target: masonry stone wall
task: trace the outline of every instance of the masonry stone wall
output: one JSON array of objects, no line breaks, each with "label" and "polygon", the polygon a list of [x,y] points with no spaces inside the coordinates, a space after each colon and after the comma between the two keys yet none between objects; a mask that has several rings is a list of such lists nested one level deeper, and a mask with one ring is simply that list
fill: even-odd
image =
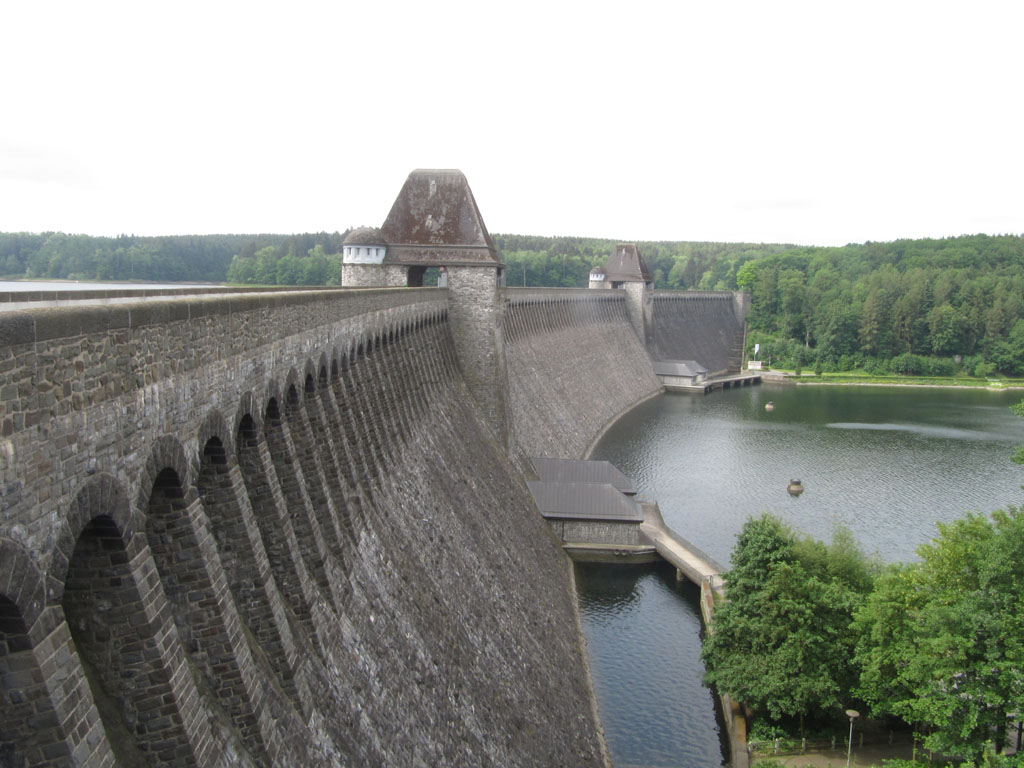
[{"label": "masonry stone wall", "polygon": [[625,545],[636,546],[649,545],[649,541],[645,538],[641,532],[639,523],[624,523],[578,520],[551,520],[549,522],[554,532],[562,541],[570,543],[577,542],[583,542],[591,544]]},{"label": "masonry stone wall", "polygon": [[745,322],[746,313],[749,305],[749,293],[728,291],[658,291],[653,293],[653,329],[650,335],[649,347],[653,358],[659,360],[695,360],[707,368],[710,376],[740,371],[742,362]]},{"label": "masonry stone wall", "polygon": [[406,287],[408,278],[408,267],[401,265],[379,264],[342,264],[341,283],[343,287],[371,288],[376,287]]},{"label": "masonry stone wall", "polygon": [[447,268],[451,323],[461,369],[466,383],[484,414],[486,421],[500,439],[504,440],[506,436],[505,374],[504,341],[500,331],[503,306],[498,292],[498,274],[496,266],[449,266]]},{"label": "masonry stone wall", "polygon": [[[13,765],[310,766],[590,766],[604,763],[565,558],[463,380],[448,293],[442,289],[339,290],[157,299],[104,305],[16,310],[0,313],[0,670],[4,682],[0,758]],[[516,343],[582,339],[586,317],[606,341],[630,331],[623,309],[581,305],[579,320],[568,322],[567,308],[528,313],[539,325],[519,328]],[[567,386],[546,411],[578,408],[581,383]],[[643,387],[623,382],[602,413],[618,410]],[[545,438],[571,453],[600,415],[581,424],[579,439]],[[546,356],[534,361],[561,377],[567,365]],[[524,430],[538,414],[528,408],[509,422]]]},{"label": "masonry stone wall", "polygon": [[507,362],[509,426],[513,447],[523,455],[581,459],[591,442],[612,419],[639,401],[661,389],[646,351],[631,322],[624,291],[608,291],[506,288],[503,292],[504,301],[503,324],[504,349]]}]

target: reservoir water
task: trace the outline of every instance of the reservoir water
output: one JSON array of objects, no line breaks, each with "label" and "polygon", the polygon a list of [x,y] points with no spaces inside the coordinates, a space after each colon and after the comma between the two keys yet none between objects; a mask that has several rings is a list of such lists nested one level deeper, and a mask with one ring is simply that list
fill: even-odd
[{"label": "reservoir water", "polygon": [[[889,561],[913,559],[916,547],[936,534],[935,522],[949,522],[969,511],[986,512],[1024,503],[1024,468],[1009,461],[1015,445],[1024,443],[1024,423],[1008,407],[1024,398],[1024,392],[896,387],[762,386],[698,395],[664,394],[642,404],[618,421],[597,444],[591,458],[609,460],[637,482],[642,497],[658,502],[667,524],[713,557],[727,564],[735,537],[748,517],[771,511],[800,532],[828,541],[838,525],[849,527],[866,551]],[[658,768],[716,766],[724,760],[712,694],[702,686],[699,656],[701,626],[695,590],[687,584],[677,586],[670,566],[576,566],[581,612],[602,719],[614,765]],[[807,490],[795,499],[785,489],[791,479],[800,479]]]}]

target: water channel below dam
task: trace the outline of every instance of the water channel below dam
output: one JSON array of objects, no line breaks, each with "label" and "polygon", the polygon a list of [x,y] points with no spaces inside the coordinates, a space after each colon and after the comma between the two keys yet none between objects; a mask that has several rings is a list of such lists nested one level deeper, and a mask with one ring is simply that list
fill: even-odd
[{"label": "water channel below dam", "polygon": [[[1024,468],[1009,461],[1015,445],[1024,443],[1024,421],[1013,416],[1008,407],[1024,398],[1024,391],[891,387],[787,386],[769,384],[702,395],[663,394],[638,406],[613,425],[596,446],[590,458],[609,460],[637,482],[641,498],[657,501],[668,526],[726,565],[736,536],[747,518],[771,511],[799,532],[828,541],[839,525],[851,529],[865,551],[888,561],[915,559],[915,549],[936,534],[935,522],[949,522],[969,511],[984,512],[1024,503]],[[687,582],[677,585],[672,566],[576,564],[581,616],[604,729],[613,762],[617,767],[690,768],[721,765],[726,757],[712,695],[701,683],[703,671],[699,658],[701,627],[697,588]],[[790,497],[785,486],[799,478],[807,490],[800,497]]]}]

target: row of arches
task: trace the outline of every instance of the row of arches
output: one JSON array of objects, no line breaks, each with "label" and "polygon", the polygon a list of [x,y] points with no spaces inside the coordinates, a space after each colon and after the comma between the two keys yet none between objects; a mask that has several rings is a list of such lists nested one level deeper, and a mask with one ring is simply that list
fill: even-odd
[{"label": "row of arches", "polygon": [[[304,665],[326,663],[328,636],[347,607],[347,577],[365,527],[375,524],[375,496],[419,422],[458,376],[445,311],[439,308],[336,343],[268,382],[263,393],[241,392],[233,418],[211,408],[202,418],[195,436],[162,435],[154,442],[131,497],[118,467],[85,478],[63,518],[47,573],[41,573],[19,545],[0,539],[0,676],[5,694],[0,705],[0,765],[211,765],[230,751],[241,765],[302,764],[302,746],[281,738],[280,730],[306,722],[317,705],[303,679]],[[287,703],[270,716],[268,701]]]}]

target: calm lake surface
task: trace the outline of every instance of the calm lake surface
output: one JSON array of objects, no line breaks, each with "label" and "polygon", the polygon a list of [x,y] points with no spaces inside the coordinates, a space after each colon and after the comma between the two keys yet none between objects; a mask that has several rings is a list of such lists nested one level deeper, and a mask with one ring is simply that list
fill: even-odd
[{"label": "calm lake surface", "polygon": [[[636,481],[644,498],[657,501],[668,525],[726,565],[736,536],[747,518],[768,511],[812,537],[828,540],[839,525],[849,527],[866,551],[889,561],[913,559],[916,547],[936,534],[935,522],[950,522],[968,511],[986,512],[1024,503],[1024,468],[1009,461],[1015,445],[1024,442],[1024,422],[1008,410],[1024,393],[899,387],[761,386],[698,395],[666,394],[640,405],[613,426],[594,450],[592,459],[608,459]],[[676,585],[671,567],[576,566],[581,612],[606,737],[616,766],[718,766],[724,760],[712,695],[702,686],[699,656],[701,626],[695,587]],[[785,491],[790,479],[801,479],[807,491],[796,499]]]}]

